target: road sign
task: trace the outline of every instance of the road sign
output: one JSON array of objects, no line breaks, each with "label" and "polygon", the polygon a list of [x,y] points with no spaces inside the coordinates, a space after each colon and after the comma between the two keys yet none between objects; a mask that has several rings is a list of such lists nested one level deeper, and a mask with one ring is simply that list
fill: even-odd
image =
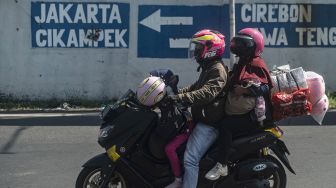
[{"label": "road sign", "polygon": [[[189,40],[192,35],[198,31],[205,28],[217,30],[226,35],[227,36],[226,43],[228,46],[229,42],[229,15],[228,6],[173,6],[151,5],[139,5],[138,28],[138,57],[157,58],[187,58],[187,54],[189,45]],[[228,50],[226,50],[226,55],[228,58]]]},{"label": "road sign", "polygon": [[62,48],[128,48],[129,42],[129,12],[130,8],[128,3],[106,3],[84,2],[48,2],[40,1],[31,3],[31,21],[32,47],[43,48],[49,48],[53,47]]},{"label": "road sign", "polygon": [[266,3],[261,3],[255,4],[248,3],[244,4],[236,4],[236,20],[237,30],[248,27],[258,28],[264,36],[265,42],[265,47],[280,48],[288,47],[297,48],[315,47],[326,48],[334,48],[336,45],[336,24],[330,20],[336,20],[336,14],[334,14],[336,8],[336,4],[310,4],[304,3],[300,4]]}]

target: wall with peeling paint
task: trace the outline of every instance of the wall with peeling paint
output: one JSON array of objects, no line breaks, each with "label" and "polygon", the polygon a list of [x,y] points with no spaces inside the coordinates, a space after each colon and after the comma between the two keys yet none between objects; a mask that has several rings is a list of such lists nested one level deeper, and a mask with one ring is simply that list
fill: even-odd
[{"label": "wall with peeling paint", "polygon": [[[180,75],[181,86],[191,83],[197,78],[196,65],[183,58],[138,58],[138,24],[139,5],[211,5],[218,6],[229,3],[225,0],[214,0],[207,2],[200,0],[160,0],[126,0],[122,3],[130,3],[129,26],[129,48],[32,48],[31,17],[31,0],[5,0],[0,2],[0,94],[18,98],[41,99],[50,99],[55,98],[62,99],[76,97],[87,99],[99,99],[119,96],[129,88],[135,89],[138,84],[143,80],[148,71],[157,68],[170,68]],[[335,91],[334,60],[336,56],[334,48],[320,48],[316,47],[302,48],[268,47],[265,51],[263,56],[269,66],[289,64],[293,67],[302,66],[307,70],[314,70],[324,76],[329,90]],[[281,1],[273,1],[271,2],[292,3],[319,3],[324,4],[335,2],[331,0],[313,0]],[[116,2],[107,0],[85,0],[81,1],[77,0],[71,2]],[[256,3],[268,3],[271,1],[257,0]],[[65,2],[58,0],[53,0],[52,2]],[[227,65],[229,60],[225,59]],[[241,3],[246,1],[236,1]],[[156,47],[158,51],[161,47]]]}]

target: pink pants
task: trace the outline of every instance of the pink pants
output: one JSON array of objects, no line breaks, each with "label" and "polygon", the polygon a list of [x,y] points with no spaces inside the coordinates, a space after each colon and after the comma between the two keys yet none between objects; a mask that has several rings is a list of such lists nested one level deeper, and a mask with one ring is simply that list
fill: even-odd
[{"label": "pink pants", "polygon": [[182,144],[186,142],[194,126],[192,122],[189,122],[188,131],[179,135],[178,135],[173,139],[166,145],[165,150],[167,156],[170,162],[173,173],[175,177],[181,177],[182,174],[181,171],[180,161],[177,155],[176,151]]},{"label": "pink pants", "polygon": [[184,133],[179,135],[178,135],[171,141],[166,145],[165,150],[167,156],[170,162],[173,173],[175,177],[181,177],[181,170],[180,161],[177,155],[176,150],[177,148],[185,142],[187,141],[189,135],[188,133]]}]

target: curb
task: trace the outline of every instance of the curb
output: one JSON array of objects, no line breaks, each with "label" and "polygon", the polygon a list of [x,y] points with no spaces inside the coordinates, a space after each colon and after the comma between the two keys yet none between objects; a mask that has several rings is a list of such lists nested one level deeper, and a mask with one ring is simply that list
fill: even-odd
[{"label": "curb", "polygon": [[[282,126],[283,125],[297,125],[301,126],[306,125],[320,125],[309,115],[305,115],[307,116],[294,117],[288,118],[280,121],[275,124]],[[336,110],[331,110],[327,112],[322,123],[322,127],[324,125],[336,125]]]},{"label": "curb", "polygon": [[74,113],[18,113],[4,114],[0,113],[0,119],[4,119],[29,118],[49,118],[64,117],[68,118],[75,117],[99,117],[99,113],[95,112],[87,112],[81,113],[78,112]]},{"label": "curb", "polygon": [[101,111],[101,109],[97,108],[89,108],[87,109],[84,108],[80,109],[33,109],[21,110],[23,109],[15,110],[6,110],[0,109],[0,114],[27,114],[44,113],[93,113],[97,112],[97,113]]},{"label": "curb", "polygon": [[[91,118],[96,118],[93,116],[99,116],[100,109],[72,109],[68,110],[62,109],[44,109],[42,110],[24,110],[4,111],[0,111],[0,120],[1,118],[10,117],[45,117],[45,118],[50,117],[64,117],[79,116],[83,117],[84,116],[91,116]],[[275,123],[278,125],[283,126],[300,126],[315,125],[319,125],[311,116],[307,115],[305,116],[295,117],[291,117]],[[331,110],[326,113],[326,114],[322,123],[322,125],[336,125],[336,110]]]}]

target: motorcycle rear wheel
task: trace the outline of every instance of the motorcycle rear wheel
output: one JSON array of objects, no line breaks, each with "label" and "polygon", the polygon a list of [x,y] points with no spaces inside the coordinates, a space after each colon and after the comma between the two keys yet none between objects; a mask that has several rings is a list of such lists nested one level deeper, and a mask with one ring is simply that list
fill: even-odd
[{"label": "motorcycle rear wheel", "polygon": [[[101,169],[98,167],[84,167],[78,176],[77,180],[76,181],[76,188],[99,188],[99,186],[102,182],[101,175]],[[107,187],[110,188],[126,188],[128,187],[124,177],[121,173],[116,170],[113,174],[109,182]]]}]

